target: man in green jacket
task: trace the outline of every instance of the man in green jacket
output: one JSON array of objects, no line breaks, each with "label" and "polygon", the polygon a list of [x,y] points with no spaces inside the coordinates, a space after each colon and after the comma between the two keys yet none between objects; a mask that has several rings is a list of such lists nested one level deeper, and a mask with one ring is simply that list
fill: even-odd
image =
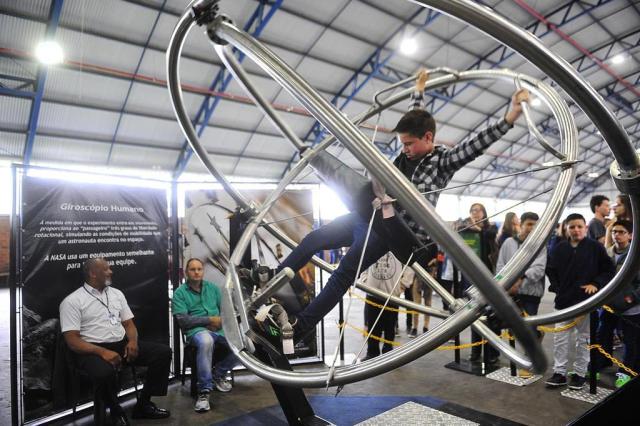
[{"label": "man in green jacket", "polygon": [[[237,363],[237,358],[229,348],[223,333],[220,312],[222,297],[220,290],[214,284],[203,280],[204,270],[204,264],[198,259],[189,259],[185,267],[187,279],[174,293],[172,303],[172,311],[182,331],[186,336],[187,342],[197,348],[197,380],[199,395],[194,407],[196,412],[205,412],[210,410],[209,394],[213,387],[222,392],[229,392],[232,388],[232,384],[225,376]],[[218,345],[226,346],[229,354],[215,363],[215,367],[212,372],[214,348]]]}]

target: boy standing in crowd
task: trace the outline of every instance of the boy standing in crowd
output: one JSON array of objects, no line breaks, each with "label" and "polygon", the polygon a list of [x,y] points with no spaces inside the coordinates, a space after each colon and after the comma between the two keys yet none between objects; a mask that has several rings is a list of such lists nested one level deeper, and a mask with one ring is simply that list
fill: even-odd
[{"label": "boy standing in crowd", "polygon": [[591,210],[594,214],[594,216],[588,224],[588,237],[597,241],[604,245],[605,241],[606,231],[605,221],[610,212],[610,201],[605,195],[594,195],[590,201],[590,206]]},{"label": "boy standing in crowd", "polygon": [[[636,275],[632,281],[628,284],[612,298],[605,303],[622,315],[619,322],[623,337],[624,347],[624,353],[623,364],[635,371],[639,371],[640,365],[640,276]],[[617,271],[621,268],[628,254],[632,237],[633,231],[631,222],[621,219],[613,223],[611,230],[614,243],[607,251],[615,265]],[[615,386],[618,388],[626,384],[631,378],[627,371],[620,368],[616,374]],[[599,334],[598,341],[608,353],[612,352],[612,344],[604,345],[612,341],[612,335],[603,336]],[[600,365],[602,365],[602,357],[599,353]],[[618,316],[614,316],[617,320]]]},{"label": "boy standing in crowd", "polygon": [[[537,315],[541,298],[544,293],[545,277],[545,270],[547,259],[546,248],[543,248],[530,266],[525,271],[523,276],[517,279],[513,286],[510,288],[509,293],[519,307],[528,315]],[[526,212],[521,215],[520,220],[521,225],[518,234],[505,240],[500,250],[496,268],[497,272],[502,269],[516,253],[520,246],[532,231],[536,224],[539,218],[537,214],[533,212]]]},{"label": "boy standing in crowd", "polygon": [[[556,293],[555,302],[555,308],[560,310],[569,307],[586,299],[608,283],[615,273],[615,267],[602,245],[596,241],[586,237],[587,231],[586,221],[581,214],[571,214],[566,219],[566,226],[569,239],[561,242],[556,245],[550,254],[546,270],[550,283],[549,291]],[[584,386],[589,356],[589,319],[584,316],[576,320],[576,325],[566,330],[555,333],[554,338],[554,373],[546,382],[547,387],[555,388],[567,385],[567,371],[569,340],[571,334],[576,333],[576,352],[574,364],[574,372],[568,385],[570,389],[579,390]],[[566,321],[555,324],[559,328],[567,326],[573,321]]]}]

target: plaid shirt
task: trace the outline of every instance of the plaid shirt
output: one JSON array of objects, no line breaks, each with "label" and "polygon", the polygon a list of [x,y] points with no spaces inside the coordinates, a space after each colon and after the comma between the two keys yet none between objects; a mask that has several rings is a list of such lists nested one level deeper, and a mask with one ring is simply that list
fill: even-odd
[{"label": "plaid shirt", "polygon": [[[420,193],[428,192],[446,187],[456,172],[464,166],[478,157],[493,143],[502,137],[514,125],[510,125],[502,119],[481,131],[472,138],[458,144],[451,149],[441,145],[435,145],[432,152],[423,157],[411,176],[411,181]],[[413,231],[423,244],[431,239],[424,229],[398,204],[397,209],[399,215]],[[414,92],[411,99],[410,109],[422,108],[423,96],[421,92]],[[435,206],[441,193],[437,192],[425,195],[425,199]],[[394,161],[394,165],[399,168],[400,164],[407,161],[405,154],[401,153]]]}]

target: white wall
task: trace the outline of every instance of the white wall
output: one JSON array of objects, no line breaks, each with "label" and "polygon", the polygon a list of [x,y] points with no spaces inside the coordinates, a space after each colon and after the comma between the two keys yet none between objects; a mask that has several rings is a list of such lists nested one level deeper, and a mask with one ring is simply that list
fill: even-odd
[{"label": "white wall", "polygon": [[12,202],[13,188],[11,168],[4,165],[0,165],[0,215],[10,215],[12,208]]},{"label": "white wall", "polygon": [[[520,201],[468,196],[459,196],[447,194],[442,194],[435,209],[444,220],[451,221],[467,217],[470,206],[475,202],[480,202],[486,207],[488,214],[492,216],[499,212],[496,216],[490,219],[501,224],[507,211],[512,211],[519,215],[526,211],[532,211],[541,214],[544,210],[546,203],[531,201],[515,206]],[[348,212],[333,191],[321,184],[316,200],[323,220],[329,220]],[[0,214],[10,214],[11,209],[13,185],[11,181],[11,167],[7,164],[0,164]],[[64,178],[79,181],[104,181],[104,176],[88,175],[83,173],[55,172],[36,172],[40,175],[49,176],[56,178]],[[580,205],[567,208],[560,217],[565,218],[569,213],[581,213],[588,221],[593,216],[588,205]],[[127,178],[118,177],[108,179],[112,183],[126,184]],[[140,184],[135,179],[133,185]],[[167,184],[159,184],[163,186]]]}]

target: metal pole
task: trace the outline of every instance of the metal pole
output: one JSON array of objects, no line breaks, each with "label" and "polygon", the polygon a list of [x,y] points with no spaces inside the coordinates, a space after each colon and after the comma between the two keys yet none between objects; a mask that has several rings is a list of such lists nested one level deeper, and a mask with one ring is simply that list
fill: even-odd
[{"label": "metal pole", "polygon": [[[589,390],[590,394],[597,394],[597,377],[596,360],[601,356],[596,348],[591,348],[589,353],[590,357],[589,370],[590,375],[589,384]],[[591,311],[589,316],[590,322],[590,345],[597,343],[597,335],[598,319],[597,310]]]},{"label": "metal pole", "polygon": [[[462,297],[462,290],[460,281],[458,277],[459,275],[457,267],[453,264],[453,294],[454,298],[458,299]],[[459,364],[461,359],[460,349],[456,347],[460,346],[460,335],[461,334],[457,333],[454,339],[456,348],[454,351],[454,361]]]},{"label": "metal pole", "polygon": [[19,226],[17,198],[18,187],[17,176],[17,165],[12,163],[12,212],[10,218],[10,229],[11,229],[9,250],[10,266],[9,284],[10,288],[10,307],[9,311],[10,321],[10,372],[11,382],[10,386],[11,392],[11,425],[19,425],[19,407],[21,404],[19,400],[21,396],[18,386],[17,338],[17,293],[18,279],[17,268],[18,254],[16,250],[18,245],[17,240],[18,238]]},{"label": "metal pole", "polygon": [[[180,275],[179,273],[181,262],[180,230],[179,226],[178,207],[178,202],[177,198],[178,186],[177,182],[173,180],[171,188],[171,237],[170,241],[171,247],[171,257],[170,270],[172,287],[174,291],[180,286]],[[174,332],[179,329],[177,321],[173,320],[173,337],[174,373],[180,372],[182,375],[181,367],[181,352],[180,350],[182,343],[180,336],[180,332]]]}]

